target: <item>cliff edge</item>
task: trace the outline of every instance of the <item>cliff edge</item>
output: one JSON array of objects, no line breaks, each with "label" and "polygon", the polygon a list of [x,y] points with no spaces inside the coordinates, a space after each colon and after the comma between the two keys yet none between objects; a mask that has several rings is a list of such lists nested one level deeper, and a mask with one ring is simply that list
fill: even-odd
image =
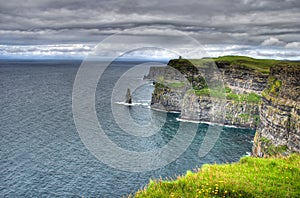
[{"label": "cliff edge", "polygon": [[258,156],[266,156],[280,154],[286,154],[292,152],[296,152],[300,153],[300,65],[297,66],[293,65],[278,65],[271,68],[270,75],[269,75],[267,88],[262,93],[262,102],[260,114],[260,119],[261,121],[256,133],[254,140],[253,155]]},{"label": "cliff edge", "polygon": [[[266,156],[296,152],[300,153],[300,61],[261,60],[247,57],[231,56],[225,56],[212,59],[202,59],[194,60],[178,59],[170,60],[168,67],[162,68],[151,68],[147,77],[155,82],[155,89],[152,95],[151,108],[158,110],[171,111],[175,111],[180,113],[180,118],[187,120],[219,123],[227,125],[256,129],[256,133],[252,151],[254,156]],[[207,82],[213,83],[221,80],[225,83],[220,90],[217,86],[209,87]],[[218,75],[207,71],[211,68],[212,60],[220,74]]]}]

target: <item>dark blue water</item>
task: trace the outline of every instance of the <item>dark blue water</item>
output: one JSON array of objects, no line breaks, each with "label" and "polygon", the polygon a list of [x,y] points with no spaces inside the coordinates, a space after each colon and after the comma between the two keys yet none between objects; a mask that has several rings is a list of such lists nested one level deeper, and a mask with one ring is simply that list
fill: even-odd
[{"label": "dark blue water", "polygon": [[[254,131],[245,129],[229,128],[224,127],[220,137],[211,152],[205,157],[200,159],[198,155],[198,151],[205,135],[208,125],[200,124],[195,138],[187,150],[174,162],[157,170],[139,173],[121,171],[110,167],[97,160],[85,147],[77,133],[72,114],[72,90],[75,76],[81,61],[0,61],[0,104],[1,108],[0,121],[1,147],[0,178],[0,197],[118,197],[132,193],[143,187],[149,182],[149,178],[168,177],[175,177],[180,174],[184,174],[189,169],[195,169],[205,163],[223,163],[236,161],[251,150]],[[114,83],[113,79],[118,77],[123,71],[125,63],[117,63],[106,71],[106,79],[102,79],[101,84],[96,93],[96,103],[97,115],[107,134],[118,145],[127,149],[145,151],[160,147],[170,140],[175,134],[179,124],[176,120],[179,114],[167,114],[165,125],[159,133],[147,138],[138,138],[125,133],[115,124],[109,108],[105,108],[110,104],[109,96],[103,92],[109,91]],[[138,122],[147,122],[150,115],[158,120],[165,119],[165,113],[150,110],[148,106],[153,88],[149,83],[138,89],[133,93],[136,101],[145,104],[130,107],[130,115]],[[123,106],[119,108],[129,108]]]}]

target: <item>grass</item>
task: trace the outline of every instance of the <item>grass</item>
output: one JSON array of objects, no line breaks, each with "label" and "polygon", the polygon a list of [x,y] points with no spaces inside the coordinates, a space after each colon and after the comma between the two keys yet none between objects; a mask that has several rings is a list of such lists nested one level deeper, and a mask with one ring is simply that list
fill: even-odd
[{"label": "grass", "polygon": [[168,65],[176,69],[182,73],[183,74],[188,76],[190,75],[194,75],[198,73],[198,69],[194,66],[195,65],[188,60],[186,59],[173,59],[169,61]]},{"label": "grass", "polygon": [[139,198],[148,197],[154,198],[173,197],[246,197],[300,197],[300,155],[293,154],[287,157],[273,158],[264,158],[244,157],[237,163],[217,165],[205,165],[194,173],[189,170],[185,176],[179,176],[174,180],[150,180],[150,182],[146,188],[137,192],[134,196]]},{"label": "grass", "polygon": [[163,89],[167,88],[163,83],[157,82],[155,84],[155,88],[156,90]]},{"label": "grass", "polygon": [[194,87],[194,91],[197,96],[210,96],[214,98],[225,98],[226,95],[224,90],[220,89],[208,89],[210,88],[196,89]]},{"label": "grass", "polygon": [[239,118],[240,116],[244,121],[248,121],[250,116],[250,114],[239,114]]},{"label": "grass", "polygon": [[236,101],[240,101],[240,99],[238,98],[240,98],[238,94],[234,93],[228,93],[226,96],[227,99],[230,100]]},{"label": "grass", "polygon": [[261,96],[252,92],[245,94],[229,93],[228,92],[226,96],[227,100],[231,100],[239,102],[257,103],[259,103],[261,102]]},{"label": "grass", "polygon": [[[298,61],[288,61],[269,59],[257,59],[245,56],[220,56],[222,57],[212,58],[195,59],[191,59],[190,58],[189,63],[191,63],[197,67],[203,67],[203,68],[207,67],[211,67],[211,64],[213,64],[213,62],[222,62],[232,66],[235,65],[253,70],[257,71],[261,73],[268,74],[271,66],[279,64],[298,65],[300,64],[300,62]],[[172,64],[177,66],[178,68],[180,64],[180,62],[184,62],[184,59],[175,59]],[[176,60],[179,64],[175,64]]]},{"label": "grass", "polygon": [[274,65],[281,64],[299,65],[299,61],[286,61],[270,59],[255,59],[250,57],[242,56],[221,56],[223,57],[213,58],[213,60],[217,61],[221,61],[229,63],[231,65],[238,65],[247,68],[255,70],[262,73],[268,74],[270,70],[270,67]]},{"label": "grass", "polygon": [[265,93],[272,94],[274,96],[278,96],[279,92],[280,89],[282,85],[282,81],[277,79],[274,77],[270,75],[268,78],[268,86],[264,91],[264,95]]},{"label": "grass", "polygon": [[194,89],[195,94],[198,96],[210,96],[216,98],[222,98],[226,96],[227,101],[228,100],[231,100],[239,102],[259,103],[261,102],[261,96],[252,92],[251,93],[241,94],[233,93],[231,89],[229,87],[225,87],[225,90],[215,89],[204,88],[202,89]]}]

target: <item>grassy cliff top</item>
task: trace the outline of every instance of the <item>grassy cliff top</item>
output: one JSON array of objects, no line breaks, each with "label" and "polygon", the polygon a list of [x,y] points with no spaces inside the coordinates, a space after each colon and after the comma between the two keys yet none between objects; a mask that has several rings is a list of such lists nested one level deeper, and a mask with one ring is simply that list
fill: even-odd
[{"label": "grassy cliff top", "polygon": [[256,70],[262,73],[269,73],[270,69],[271,66],[278,65],[287,65],[285,64],[292,65],[296,65],[300,66],[300,61],[287,61],[283,60],[265,59],[255,59],[250,57],[242,56],[221,56],[223,57],[213,58],[213,60],[218,61],[222,61],[230,63],[230,65],[238,65],[255,70]]},{"label": "grassy cliff top", "polygon": [[169,180],[165,181],[161,180],[150,181],[147,187],[143,190],[138,191],[135,195],[135,197],[300,197],[300,155],[295,154],[288,157],[274,158],[264,158],[244,157],[237,163],[217,165],[205,165],[195,173],[188,171],[185,176],[178,176],[176,180]]},{"label": "grassy cliff top", "polygon": [[257,71],[261,73],[263,73],[268,74],[270,70],[270,67],[274,65],[291,65],[300,66],[300,61],[288,61],[284,60],[264,59],[257,59],[245,56],[222,56],[220,57],[214,58],[192,59],[188,60],[184,59],[174,59],[170,61],[171,65],[171,66],[183,64],[184,62],[188,61],[193,65],[197,67],[202,67],[206,65],[209,65],[209,63],[213,62],[221,64],[225,64],[231,66],[238,66],[246,68]]}]

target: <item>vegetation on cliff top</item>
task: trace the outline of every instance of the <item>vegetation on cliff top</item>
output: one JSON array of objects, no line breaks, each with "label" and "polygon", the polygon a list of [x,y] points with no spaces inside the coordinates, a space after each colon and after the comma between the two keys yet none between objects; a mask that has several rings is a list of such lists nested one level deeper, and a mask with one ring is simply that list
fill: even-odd
[{"label": "vegetation on cliff top", "polygon": [[292,65],[299,65],[300,63],[299,61],[288,61],[284,60],[264,59],[257,59],[249,57],[243,56],[221,56],[223,57],[213,58],[214,61],[223,62],[227,63],[231,65],[236,65],[257,71],[262,73],[267,74],[270,72],[270,68],[275,65],[287,65],[285,64]]},{"label": "vegetation on cliff top", "polygon": [[232,65],[238,65],[238,66],[250,69],[263,73],[268,74],[270,70],[270,67],[276,64],[282,63],[287,61],[274,60],[268,59],[255,59],[250,57],[242,56],[225,56],[221,57],[215,58],[213,60],[220,62],[224,62],[229,64]]},{"label": "vegetation on cliff top", "polygon": [[217,165],[203,165],[201,169],[194,173],[189,170],[185,176],[178,176],[176,180],[155,180],[150,182],[146,188],[137,192],[134,197],[208,197],[300,197],[300,155],[295,154],[287,157],[273,158],[264,158],[244,157],[237,163]]},{"label": "vegetation on cliff top", "polygon": [[[179,70],[183,69],[185,73],[189,71],[191,71],[195,72],[192,66],[193,64],[197,67],[201,67],[205,66],[210,65],[210,63],[214,62],[217,64],[223,64],[231,66],[237,66],[241,68],[251,69],[252,70],[257,71],[261,73],[268,74],[271,66],[280,64],[280,65],[284,64],[293,65],[299,65],[300,61],[287,61],[283,60],[265,59],[257,59],[245,56],[223,56],[215,58],[214,58],[192,59],[187,61],[186,59],[176,59],[170,60],[169,65]],[[184,63],[184,66],[181,64]]]}]

